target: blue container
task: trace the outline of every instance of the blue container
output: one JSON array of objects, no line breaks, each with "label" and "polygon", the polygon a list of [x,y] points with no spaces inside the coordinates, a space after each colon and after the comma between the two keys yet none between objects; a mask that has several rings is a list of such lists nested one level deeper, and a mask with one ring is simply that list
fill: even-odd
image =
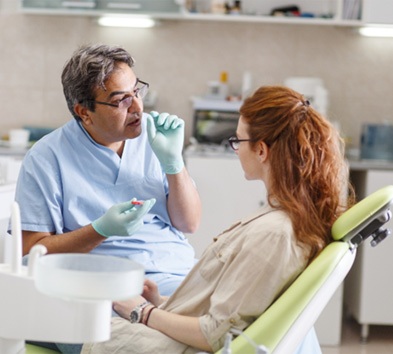
[{"label": "blue container", "polygon": [[361,148],[360,155],[361,159],[371,159],[393,161],[393,124],[366,124],[362,126],[361,141]]},{"label": "blue container", "polygon": [[53,131],[56,128],[45,127],[31,126],[27,125],[22,128],[29,130],[30,132],[30,136],[29,140],[34,142],[37,141],[47,134]]}]

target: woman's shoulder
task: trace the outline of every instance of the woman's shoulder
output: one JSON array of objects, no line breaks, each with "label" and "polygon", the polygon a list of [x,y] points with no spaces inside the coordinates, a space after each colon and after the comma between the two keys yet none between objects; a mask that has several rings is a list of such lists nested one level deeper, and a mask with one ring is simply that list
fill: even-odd
[{"label": "woman's shoulder", "polygon": [[268,247],[272,253],[274,248],[285,250],[285,249],[298,252],[298,244],[291,220],[289,216],[285,211],[275,208],[270,207],[260,208],[260,212],[253,215],[253,216],[242,220],[244,236],[246,241],[243,247],[249,248],[256,247]]},{"label": "woman's shoulder", "polygon": [[240,221],[244,225],[248,225],[252,228],[261,229],[268,231],[286,230],[288,232],[293,232],[291,219],[287,213],[280,208],[276,208],[266,204],[256,211]]}]

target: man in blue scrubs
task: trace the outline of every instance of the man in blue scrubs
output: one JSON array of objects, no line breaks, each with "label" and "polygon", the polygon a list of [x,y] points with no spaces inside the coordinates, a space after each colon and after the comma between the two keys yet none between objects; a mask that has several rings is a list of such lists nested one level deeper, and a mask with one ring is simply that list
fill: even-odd
[{"label": "man in blue scrubs", "polygon": [[[193,233],[199,225],[201,212],[200,201],[196,188],[183,163],[182,152],[184,137],[184,121],[176,116],[165,113],[143,113],[143,100],[149,85],[137,77],[133,70],[134,61],[128,52],[118,46],[90,45],[79,48],[65,65],[62,75],[63,88],[68,107],[74,118],[63,126],[39,140],[28,152],[23,162],[17,186],[16,199],[20,206],[23,235],[23,251],[26,255],[35,244],[45,245],[49,253],[79,252],[111,255],[128,258],[140,263],[145,267],[147,277],[156,281],[161,292],[168,295],[174,291],[194,264],[194,252],[182,232]],[[130,202],[134,198],[144,201],[144,205],[134,205]]]}]

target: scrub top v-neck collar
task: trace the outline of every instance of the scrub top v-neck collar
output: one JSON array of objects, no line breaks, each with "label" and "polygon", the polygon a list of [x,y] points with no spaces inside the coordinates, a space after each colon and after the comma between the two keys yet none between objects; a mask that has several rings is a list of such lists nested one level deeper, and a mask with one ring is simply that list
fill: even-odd
[{"label": "scrub top v-neck collar", "polygon": [[78,124],[84,135],[87,139],[82,139],[82,143],[86,148],[90,150],[98,148],[106,157],[111,159],[114,164],[116,165],[118,170],[115,182],[115,185],[126,183],[126,178],[127,174],[125,168],[126,161],[130,158],[127,152],[127,144],[129,143],[129,139],[125,140],[123,148],[122,156],[119,156],[116,152],[109,148],[103,145],[98,143],[94,140],[83,126],[79,120]]}]

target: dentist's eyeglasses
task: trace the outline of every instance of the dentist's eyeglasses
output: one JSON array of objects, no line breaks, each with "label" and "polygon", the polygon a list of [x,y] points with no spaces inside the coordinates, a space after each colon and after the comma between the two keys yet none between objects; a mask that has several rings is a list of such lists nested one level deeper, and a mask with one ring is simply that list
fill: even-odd
[{"label": "dentist's eyeglasses", "polygon": [[122,109],[127,109],[132,105],[135,98],[142,99],[146,96],[147,93],[149,88],[149,84],[148,83],[138,79],[134,89],[134,94],[132,97],[131,95],[126,97],[121,100],[116,104],[107,102],[92,100],[85,100],[88,102],[93,102],[97,104],[105,105]]},{"label": "dentist's eyeglasses", "polygon": [[248,141],[251,142],[256,140],[254,139],[239,139],[235,136],[233,136],[228,139],[228,142],[231,148],[235,151],[237,151],[239,149],[241,141],[242,142]]}]

